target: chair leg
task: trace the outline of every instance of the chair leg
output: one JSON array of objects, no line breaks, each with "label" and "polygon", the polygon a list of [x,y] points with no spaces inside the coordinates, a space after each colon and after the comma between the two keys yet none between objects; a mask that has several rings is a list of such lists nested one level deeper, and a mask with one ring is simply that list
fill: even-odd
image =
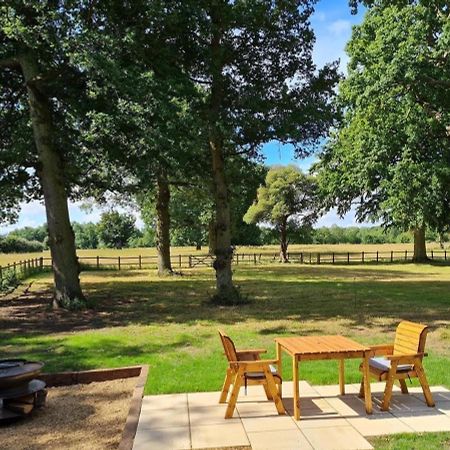
[{"label": "chair leg", "polygon": [[420,359],[416,359],[415,362],[414,366],[421,385],[426,402],[429,407],[434,407],[435,405],[429,386],[423,367],[422,363]]},{"label": "chair leg", "polygon": [[398,365],[397,361],[392,361],[391,363],[391,367],[389,371],[387,380],[385,388],[383,400],[381,408],[381,410],[386,411],[390,410],[389,409],[390,401],[392,396],[392,392],[395,379],[395,375],[397,370],[397,365]]},{"label": "chair leg", "polygon": [[270,392],[266,383],[264,383],[263,386],[267,399],[267,400],[272,401],[273,401],[273,398]]},{"label": "chair leg", "polygon": [[226,420],[228,418],[232,418],[237,400],[242,382],[242,378],[244,373],[240,368],[236,375],[233,383],[233,387],[226,411],[225,416]]},{"label": "chair leg", "polygon": [[408,394],[408,389],[406,383],[404,379],[399,379],[400,386],[401,388],[401,392],[404,394]]},{"label": "chair leg", "polygon": [[277,388],[272,374],[268,368],[265,368],[264,371],[267,383],[267,387],[272,397],[276,407],[278,414],[283,415],[285,414],[285,409],[281,399],[278,393],[278,389]]},{"label": "chair leg", "polygon": [[228,368],[226,374],[221,394],[220,396],[219,403],[226,403],[228,395],[230,385],[232,381],[233,372],[231,368]]}]

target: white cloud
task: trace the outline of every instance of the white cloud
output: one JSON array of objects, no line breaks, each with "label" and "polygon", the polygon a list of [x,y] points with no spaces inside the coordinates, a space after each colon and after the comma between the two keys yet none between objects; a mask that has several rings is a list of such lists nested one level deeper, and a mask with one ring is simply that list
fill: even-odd
[{"label": "white cloud", "polygon": [[330,23],[327,28],[327,29],[331,34],[336,36],[340,36],[344,35],[347,36],[350,34],[351,30],[352,24],[349,20],[340,19]]}]

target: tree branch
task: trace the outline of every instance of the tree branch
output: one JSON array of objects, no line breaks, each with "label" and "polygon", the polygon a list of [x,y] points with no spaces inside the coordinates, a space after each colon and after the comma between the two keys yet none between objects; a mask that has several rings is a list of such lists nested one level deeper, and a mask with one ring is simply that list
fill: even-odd
[{"label": "tree branch", "polygon": [[7,68],[14,69],[18,69],[20,68],[20,64],[17,58],[6,58],[1,60],[0,61],[0,68]]}]

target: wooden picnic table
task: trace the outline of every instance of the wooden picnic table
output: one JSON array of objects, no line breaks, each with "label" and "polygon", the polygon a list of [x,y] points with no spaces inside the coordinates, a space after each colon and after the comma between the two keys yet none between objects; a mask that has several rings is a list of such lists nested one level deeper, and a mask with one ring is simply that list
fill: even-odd
[{"label": "wooden picnic table", "polygon": [[299,387],[299,362],[311,360],[327,360],[335,359],[339,361],[339,376],[340,394],[344,396],[345,392],[344,363],[345,359],[360,358],[363,360],[363,370],[365,401],[365,406],[367,414],[372,414],[372,402],[370,389],[369,366],[370,348],[343,336],[305,336],[301,337],[284,337],[275,339],[276,345],[278,365],[278,373],[282,376],[282,351],[287,352],[292,358],[293,383],[294,395],[294,419],[300,420]]}]

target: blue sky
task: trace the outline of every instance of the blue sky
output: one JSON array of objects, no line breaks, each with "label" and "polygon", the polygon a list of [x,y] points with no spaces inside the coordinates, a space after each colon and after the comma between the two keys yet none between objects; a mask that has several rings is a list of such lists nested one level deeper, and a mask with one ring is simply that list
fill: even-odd
[{"label": "blue sky", "polygon": [[[347,0],[319,0],[315,13],[311,20],[316,36],[316,42],[313,55],[317,67],[322,67],[325,63],[339,59],[341,71],[345,73],[348,60],[345,50],[345,44],[350,38],[352,25],[360,23],[363,16],[363,10],[356,15],[351,15]],[[262,148],[267,165],[297,164],[303,170],[307,171],[314,160],[314,156],[300,161],[295,159],[291,146],[283,146],[273,141]],[[44,206],[38,201],[22,205],[19,221],[15,224],[8,226],[0,226],[0,234],[6,233],[15,228],[26,226],[37,226],[46,222]],[[72,221],[81,222],[98,221],[102,211],[96,207],[90,212],[82,211],[80,203],[70,203],[69,208]],[[319,220],[316,226],[328,226],[335,224],[342,226],[355,225],[354,213],[349,213],[341,220],[333,210]],[[137,225],[142,225],[141,219],[137,215]]]}]

